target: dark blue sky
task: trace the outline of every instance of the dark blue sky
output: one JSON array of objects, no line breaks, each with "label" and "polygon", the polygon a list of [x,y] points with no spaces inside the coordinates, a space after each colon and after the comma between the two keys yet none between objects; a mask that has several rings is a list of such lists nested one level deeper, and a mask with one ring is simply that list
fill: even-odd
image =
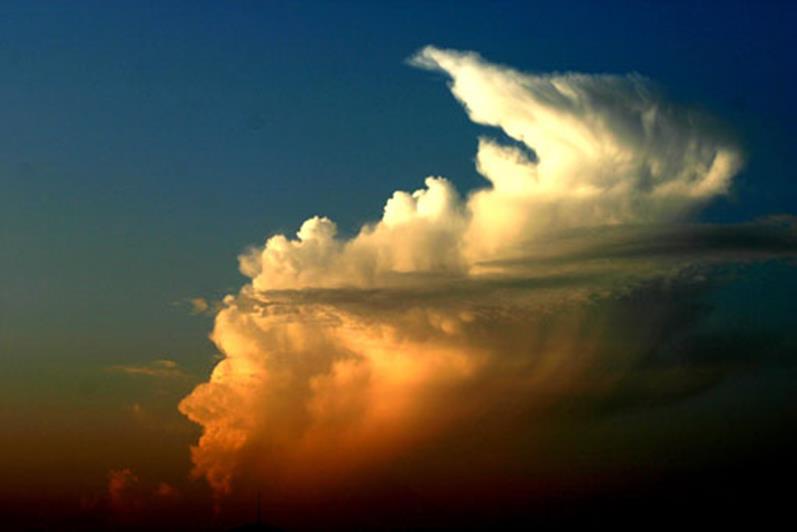
[{"label": "dark blue sky", "polygon": [[471,124],[438,75],[408,67],[404,60],[424,44],[478,51],[489,60],[532,71],[639,72],[657,81],[674,100],[705,107],[731,128],[744,147],[748,162],[729,200],[716,202],[704,214],[704,220],[744,220],[779,212],[794,212],[797,188],[792,161],[797,112],[793,101],[797,11],[795,3],[727,2],[392,2],[379,6],[364,2],[6,2],[0,8],[0,350],[16,361],[10,376],[49,368],[57,376],[64,356],[97,365],[170,356],[186,364],[210,364],[209,319],[189,316],[186,306],[174,304],[194,296],[216,297],[240,285],[235,255],[275,231],[294,232],[303,219],[315,214],[330,215],[347,232],[379,216],[385,199],[396,189],[417,189],[426,175],[445,175],[463,191],[481,184],[472,164],[479,127]]}]

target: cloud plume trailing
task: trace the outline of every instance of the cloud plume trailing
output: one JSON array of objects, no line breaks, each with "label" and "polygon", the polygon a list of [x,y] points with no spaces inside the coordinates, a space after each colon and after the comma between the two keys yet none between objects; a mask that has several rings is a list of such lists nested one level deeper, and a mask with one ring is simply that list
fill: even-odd
[{"label": "cloud plume trailing", "polygon": [[488,185],[463,197],[445,177],[430,177],[414,192],[397,191],[385,204],[382,218],[348,239],[339,237],[334,222],[320,215],[304,222],[294,239],[278,234],[240,256],[240,270],[251,280],[235,295],[228,295],[217,315],[211,338],[224,356],[209,378],[180,403],[180,410],[204,430],[192,453],[195,474],[205,477],[219,495],[257,484],[267,496],[299,502],[345,491],[366,493],[374,485],[412,486],[436,493],[454,477],[462,490],[533,473],[539,478],[567,478],[585,449],[604,430],[587,420],[597,412],[622,411],[640,404],[676,402],[714,385],[729,370],[726,364],[702,359],[701,372],[686,371],[682,365],[709,332],[707,307],[695,302],[715,285],[710,273],[719,265],[795,255],[795,224],[790,218],[726,227],[683,223],[707,201],[727,193],[743,158],[721,129],[694,111],[666,102],[652,84],[640,76],[532,75],[488,63],[476,54],[426,47],[410,60],[413,65],[447,75],[451,91],[476,123],[501,129],[513,145],[481,137],[475,162]]}]

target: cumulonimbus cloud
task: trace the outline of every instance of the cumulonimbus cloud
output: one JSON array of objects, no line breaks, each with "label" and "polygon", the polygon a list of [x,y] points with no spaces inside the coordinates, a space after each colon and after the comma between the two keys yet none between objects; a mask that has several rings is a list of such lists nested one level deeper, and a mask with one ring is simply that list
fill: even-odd
[{"label": "cumulonimbus cloud", "polygon": [[[348,239],[338,237],[334,222],[324,216],[307,219],[293,239],[279,234],[240,256],[240,270],[251,279],[236,295],[228,295],[217,316],[211,338],[224,356],[208,379],[183,400],[179,409],[204,430],[192,454],[195,470],[221,494],[255,483],[268,495],[298,499],[336,491],[343,485],[436,483],[452,476],[475,484],[504,471],[553,468],[550,453],[567,425],[571,437],[583,437],[590,431],[577,423],[578,412],[593,412],[620,395],[675,400],[706,387],[723,372],[721,365],[700,374],[672,373],[646,365],[651,354],[668,349],[662,330],[678,338],[698,334],[700,310],[671,295],[681,289],[693,295],[706,287],[706,266],[712,262],[795,254],[795,233],[792,219],[743,226],[741,233],[756,237],[730,245],[735,229],[683,224],[688,215],[711,199],[727,193],[743,157],[723,131],[693,111],[669,103],[641,76],[531,75],[488,63],[476,54],[427,47],[410,60],[414,65],[447,74],[452,92],[476,123],[500,128],[515,144],[480,138],[476,162],[488,185],[463,197],[446,178],[429,177],[416,192],[397,192],[387,201],[382,218]],[[645,378],[629,388],[628,376],[635,371]]]}]

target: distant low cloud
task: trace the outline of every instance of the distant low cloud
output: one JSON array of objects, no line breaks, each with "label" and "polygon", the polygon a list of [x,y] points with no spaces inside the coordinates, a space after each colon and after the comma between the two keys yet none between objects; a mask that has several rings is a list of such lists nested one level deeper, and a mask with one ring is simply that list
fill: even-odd
[{"label": "distant low cloud", "polygon": [[173,512],[175,503],[180,496],[179,491],[172,485],[166,482],[151,483],[141,479],[131,468],[121,468],[108,471],[107,500],[113,523],[127,525],[144,522],[148,512]]},{"label": "distant low cloud", "polygon": [[210,308],[210,306],[206,299],[201,297],[191,298],[190,302],[193,314],[202,314],[207,313]]},{"label": "distant low cloud", "polygon": [[195,474],[205,477],[218,494],[232,494],[255,484],[273,501],[302,501],[337,493],[365,494],[371,486],[407,486],[433,492],[456,481],[462,491],[521,476],[543,484],[567,477],[574,461],[599,450],[590,448],[600,437],[599,416],[680,402],[714,387],[747,359],[731,347],[768,353],[756,338],[738,333],[729,345],[717,343],[709,296],[722,282],[716,272],[731,264],[740,268],[777,259],[793,260],[797,250],[794,219],[787,217],[729,226],[690,223],[690,215],[711,200],[728,193],[743,156],[722,129],[698,113],[667,102],[651,82],[639,76],[533,75],[489,63],[476,54],[428,47],[411,59],[414,65],[446,74],[452,91],[474,122],[500,128],[515,144],[480,138],[475,162],[487,185],[464,196],[444,177],[428,177],[415,192],[397,191],[386,202],[381,220],[366,225],[352,238],[340,238],[333,220],[319,215],[304,222],[294,238],[276,234],[239,257],[239,269],[250,279],[238,293],[226,296],[210,337],[224,356],[209,378],[180,403],[180,411],[204,429],[192,453]]},{"label": "distant low cloud", "polygon": [[167,359],[159,359],[143,365],[116,365],[108,367],[108,371],[134,376],[139,376],[163,379],[171,379],[175,378],[180,379],[189,377],[189,374],[184,371],[175,361]]},{"label": "distant low cloud", "polygon": [[338,240],[336,224],[324,216],[307,219],[293,240],[278,234],[240,258],[240,266],[257,290],[315,287],[378,286],[403,282],[406,273],[473,274],[478,262],[503,258],[528,248],[536,240],[566,229],[606,225],[672,222],[683,219],[711,199],[727,193],[742,162],[741,152],[721,129],[699,113],[667,102],[649,81],[639,76],[593,76],[581,74],[531,75],[488,63],[476,54],[427,47],[412,58],[412,64],[444,73],[451,78],[450,89],[476,123],[499,128],[517,144],[502,144],[486,137],[480,138],[476,157],[477,169],[490,184],[461,198],[450,181],[441,177],[427,177],[425,187],[412,192],[396,191],[385,205],[381,221],[365,225],[352,240]]},{"label": "distant low cloud", "polygon": [[189,312],[193,315],[212,316],[220,309],[222,305],[221,301],[206,298],[206,297],[197,296],[197,297],[184,298],[174,302],[172,304],[179,307],[188,308]]}]

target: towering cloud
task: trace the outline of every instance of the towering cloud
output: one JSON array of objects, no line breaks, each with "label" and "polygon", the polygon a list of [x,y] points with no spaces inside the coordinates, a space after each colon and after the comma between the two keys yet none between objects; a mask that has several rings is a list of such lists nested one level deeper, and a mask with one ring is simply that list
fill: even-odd
[{"label": "towering cloud", "polygon": [[364,227],[356,237],[345,242],[337,238],[335,223],[319,216],[306,221],[293,241],[279,234],[241,258],[241,271],[252,278],[255,290],[325,287],[394,285],[408,272],[471,274],[480,262],[525,253],[534,240],[567,228],[639,222],[677,221],[713,197],[726,193],[742,159],[739,152],[711,122],[693,111],[664,102],[648,81],[638,76],[528,75],[487,63],[477,55],[426,47],[411,60],[415,66],[443,71],[451,77],[451,92],[462,102],[473,122],[500,128],[517,144],[506,145],[481,137],[476,158],[478,170],[490,183],[462,201],[450,182],[443,178],[426,178],[425,187],[411,193],[398,191],[386,203],[382,220]]},{"label": "towering cloud", "polygon": [[[381,221],[366,225],[351,239],[340,238],[331,219],[317,216],[304,222],[294,239],[278,234],[240,257],[240,270],[252,280],[225,300],[210,337],[224,355],[209,379],[181,402],[180,410],[204,429],[193,455],[195,470],[222,495],[256,484],[273,500],[303,501],[343,493],[366,493],[376,485],[442,493],[453,478],[464,492],[481,484],[532,478],[564,478],[591,443],[610,430],[586,419],[594,413],[642,403],[677,401],[714,383],[727,368],[719,362],[698,373],[680,371],[668,357],[675,343],[704,335],[706,309],[679,296],[685,291],[695,298],[711,286],[705,270],[727,250],[728,239],[713,238],[721,229],[674,224],[712,198],[727,192],[741,161],[740,153],[708,119],[664,101],[655,88],[640,76],[530,75],[485,62],[478,55],[428,47],[411,59],[414,65],[443,72],[451,78],[451,90],[474,122],[499,128],[515,143],[480,138],[476,161],[488,185],[463,198],[446,178],[429,177],[416,192],[397,191],[386,203]],[[791,221],[746,226],[758,236],[758,256],[794,253],[794,228]]]}]

